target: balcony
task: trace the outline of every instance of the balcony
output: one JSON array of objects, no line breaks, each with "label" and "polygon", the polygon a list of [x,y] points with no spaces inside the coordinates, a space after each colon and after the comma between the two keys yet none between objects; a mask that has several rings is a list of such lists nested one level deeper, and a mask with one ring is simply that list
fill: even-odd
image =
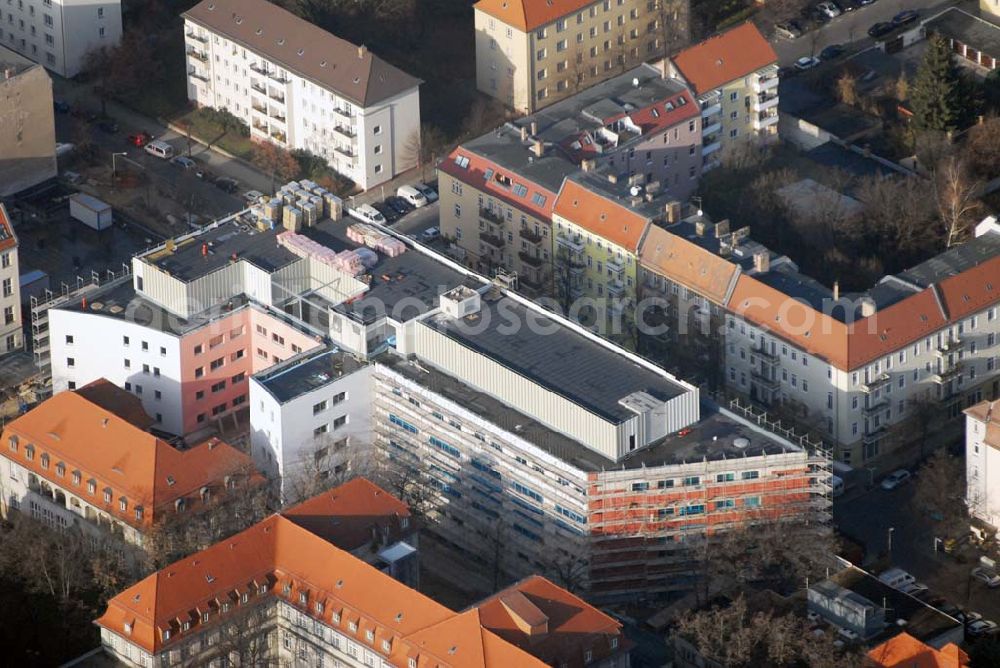
[{"label": "balcony", "polygon": [[283,93],[272,91],[268,91],[268,97],[272,100],[281,104],[285,104],[285,97]]},{"label": "balcony", "polygon": [[625,291],[625,286],[623,282],[619,281],[610,281],[607,285],[607,291],[609,296],[616,297],[620,297],[624,295]]},{"label": "balcony", "polygon": [[185,36],[189,39],[200,42],[206,45],[209,41],[208,37],[200,35],[192,31],[188,31]]},{"label": "balcony", "polygon": [[779,77],[776,75],[771,75],[769,76],[760,76],[755,82],[753,87],[755,92],[761,93],[767,91],[776,90],[779,84]]},{"label": "balcony", "polygon": [[883,372],[864,382],[861,387],[862,391],[866,393],[870,393],[882,387],[890,382],[892,377],[887,373]]},{"label": "balcony", "polygon": [[886,399],[881,399],[874,402],[867,403],[863,409],[863,414],[866,416],[871,416],[886,410],[889,406],[889,401]]},{"label": "balcony", "polygon": [[333,107],[332,111],[339,116],[345,119],[352,119],[353,116],[349,110],[342,109],[337,107]]},{"label": "balcony", "polygon": [[945,357],[951,354],[961,351],[964,347],[964,341],[956,338],[950,341],[945,341],[934,349],[934,354],[939,357]]},{"label": "balcony", "polygon": [[703,126],[703,136],[717,135],[721,131],[722,127],[721,121],[715,121],[708,125]]},{"label": "balcony", "polygon": [[342,138],[352,141],[356,139],[357,135],[355,131],[349,127],[338,125],[336,125],[333,130],[334,133]]},{"label": "balcony", "polygon": [[718,90],[699,99],[702,111],[701,115],[703,119],[721,114],[722,109],[721,98],[721,94]]},{"label": "balcony", "polygon": [[287,84],[289,80],[285,76],[281,74],[276,71],[271,71],[266,74],[271,80],[277,83],[282,85]]},{"label": "balcony", "polygon": [[710,155],[720,149],[721,145],[720,137],[717,135],[715,136],[704,138],[703,144],[702,155],[704,157]]},{"label": "balcony", "polygon": [[263,115],[267,115],[267,109],[266,105],[255,102],[257,101],[252,101],[251,106],[253,110]]},{"label": "balcony", "polygon": [[521,227],[519,233],[520,238],[530,244],[537,245],[541,243],[543,239],[543,235],[527,227]]},{"label": "balcony", "polygon": [[255,81],[252,81],[250,86],[252,90],[262,95],[266,95],[267,91],[266,87]]},{"label": "balcony", "polygon": [[752,349],[752,354],[760,358],[765,366],[776,367],[780,362],[779,357],[775,354],[773,354],[760,347]]},{"label": "balcony", "polygon": [[569,272],[571,276],[578,277],[582,276],[585,273],[586,267],[582,262],[569,262]]},{"label": "balcony", "polygon": [[256,131],[265,135],[269,134],[268,133],[268,127],[266,123],[261,123],[255,119],[251,124],[251,128]]},{"label": "balcony", "polygon": [[780,383],[776,377],[772,378],[767,374],[761,373],[757,371],[751,371],[751,378],[753,382],[766,389],[774,391],[778,390]]},{"label": "balcony", "polygon": [[533,273],[527,273],[527,272],[518,276],[518,281],[521,286],[537,293],[543,293],[545,286],[542,281],[541,276],[537,276]]},{"label": "balcony", "polygon": [[502,249],[505,244],[503,238],[487,231],[483,231],[478,235],[482,243],[497,249]]},{"label": "balcony", "polygon": [[754,121],[754,125],[755,129],[760,130],[776,125],[779,120],[779,115],[776,109],[772,109],[765,112],[760,112],[758,116]]},{"label": "balcony", "polygon": [[286,122],[286,118],[284,114],[279,111],[271,109],[268,114],[270,118],[283,124],[287,123]]},{"label": "balcony", "polygon": [[605,264],[607,270],[614,273],[618,275],[619,279],[624,270],[623,265],[619,261],[613,260],[608,260]]},{"label": "balcony", "polygon": [[487,208],[479,208],[479,216],[481,219],[493,224],[503,225],[504,219],[500,213]]},{"label": "balcony", "polygon": [[958,378],[964,371],[964,364],[959,362],[951,365],[943,365],[941,369],[932,376],[932,381],[937,384],[941,385],[946,384]]},{"label": "balcony", "polygon": [[256,63],[251,63],[249,66],[250,70],[254,72],[263,76],[267,75],[267,68]]},{"label": "balcony", "polygon": [[335,152],[345,157],[352,158],[357,157],[355,152],[350,148],[337,145],[334,149]]},{"label": "balcony", "polygon": [[881,427],[874,428],[870,430],[866,430],[862,440],[865,445],[870,445],[880,440],[887,432],[886,427]]},{"label": "balcony", "polygon": [[276,141],[282,143],[286,143],[287,139],[286,134],[282,132],[277,130],[271,130],[270,137]]},{"label": "balcony", "polygon": [[205,63],[209,62],[209,58],[207,54],[192,48],[187,51],[188,56]]},{"label": "balcony", "polygon": [[192,78],[200,80],[207,83],[211,80],[206,76],[197,71],[194,67],[190,67],[188,71],[188,76]]},{"label": "balcony", "polygon": [[534,267],[540,267],[544,264],[544,260],[541,257],[525,251],[521,251],[518,256],[522,262]]},{"label": "balcony", "polygon": [[563,248],[571,254],[583,254],[585,247],[582,238],[578,235],[572,237],[564,235],[557,236],[557,243]]},{"label": "balcony", "polygon": [[758,95],[753,108],[759,112],[777,107],[779,100],[779,96],[776,94],[771,95],[767,94]]}]

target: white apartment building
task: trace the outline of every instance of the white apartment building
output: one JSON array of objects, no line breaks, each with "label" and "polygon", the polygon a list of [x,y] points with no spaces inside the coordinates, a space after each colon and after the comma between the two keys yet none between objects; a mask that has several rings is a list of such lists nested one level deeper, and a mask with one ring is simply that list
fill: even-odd
[{"label": "white apartment building", "polygon": [[18,240],[3,204],[0,202],[0,317],[0,355],[23,349],[24,343],[20,294],[18,247]]},{"label": "white apartment building", "polygon": [[104,2],[87,0],[11,0],[0,5],[0,43],[42,65],[58,75],[69,78],[75,76],[85,68],[87,54],[96,48],[117,46],[122,35],[121,1]]},{"label": "white apartment building", "polygon": [[966,462],[966,500],[970,516],[981,521],[995,530],[1000,527],[1000,402],[992,400],[981,402],[965,410]]},{"label": "white apartment building", "polygon": [[303,149],[327,160],[330,166],[366,190],[415,166],[418,157],[410,147],[420,134],[419,80],[380,59],[362,46],[355,46],[264,0],[205,0],[184,14],[189,100],[200,106],[227,110],[247,123],[254,141],[270,141],[288,150]]}]

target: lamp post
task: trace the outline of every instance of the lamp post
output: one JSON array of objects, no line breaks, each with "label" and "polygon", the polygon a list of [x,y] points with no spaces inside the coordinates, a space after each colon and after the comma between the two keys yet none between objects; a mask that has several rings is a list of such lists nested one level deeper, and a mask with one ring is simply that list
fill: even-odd
[{"label": "lamp post", "polygon": [[113,175],[112,173],[113,178],[117,176],[116,158],[120,156],[127,156],[127,152],[112,152],[113,171]]},{"label": "lamp post", "polygon": [[893,533],[895,529],[894,527],[889,527],[887,534],[887,543],[889,557],[891,558],[892,546]]}]

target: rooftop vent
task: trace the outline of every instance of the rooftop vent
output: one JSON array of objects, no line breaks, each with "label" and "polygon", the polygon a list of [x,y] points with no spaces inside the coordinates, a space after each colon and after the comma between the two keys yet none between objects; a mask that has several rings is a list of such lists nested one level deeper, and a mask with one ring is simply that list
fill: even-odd
[{"label": "rooftop vent", "polygon": [[750,444],[749,439],[742,437],[734,439],[733,444],[734,447],[741,450],[747,448]]}]

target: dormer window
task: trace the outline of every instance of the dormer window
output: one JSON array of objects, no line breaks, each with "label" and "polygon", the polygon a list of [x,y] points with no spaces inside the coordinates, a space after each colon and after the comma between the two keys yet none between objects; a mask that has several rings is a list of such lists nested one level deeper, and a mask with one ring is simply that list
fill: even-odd
[{"label": "dormer window", "polygon": [[88,481],[87,490],[88,488],[88,493],[93,494],[97,493],[96,492],[96,483],[97,482],[92,479]]},{"label": "dormer window", "polygon": [[182,630],[186,632],[190,630],[191,622],[189,621],[185,621],[182,626]]},{"label": "dormer window", "polygon": [[587,664],[591,663],[593,659],[593,654],[592,650],[587,649],[589,650],[586,650],[584,655],[584,659]]},{"label": "dormer window", "polygon": [[170,635],[171,633],[169,629],[166,629],[162,631],[162,637],[164,641],[166,641],[170,639]]},{"label": "dormer window", "polygon": [[267,593],[267,586],[265,585],[260,585],[258,591],[259,595],[263,595]]},{"label": "dormer window", "polygon": [[19,438],[15,435],[9,436],[9,446],[10,450],[16,452],[18,449]]},{"label": "dormer window", "polygon": [[241,603],[247,603],[249,598],[249,594],[245,592],[240,596]]},{"label": "dormer window", "polygon": [[104,503],[112,503],[112,490],[109,488],[105,488],[103,493]]},{"label": "dormer window", "polygon": [[304,592],[300,592],[299,597],[299,603],[303,605],[307,604],[308,595]]},{"label": "dormer window", "polygon": [[391,644],[389,640],[383,640],[382,643],[382,648],[383,652],[388,653],[391,651]]},{"label": "dormer window", "polygon": [[369,642],[373,642],[374,641],[374,637],[375,635],[373,630],[368,630],[366,633],[366,638]]},{"label": "dormer window", "polygon": [[334,612],[331,617],[333,623],[335,624],[339,624],[341,620],[341,616],[340,613]]},{"label": "dormer window", "polygon": [[140,522],[143,518],[144,513],[143,508],[142,506],[137,506],[135,509],[135,519]]},{"label": "dormer window", "polygon": [[289,584],[285,584],[282,589],[283,595],[288,596],[290,595],[291,591],[291,585]]},{"label": "dormer window", "polygon": [[34,460],[34,447],[31,445],[27,445],[25,449],[25,456],[27,460]]},{"label": "dormer window", "polygon": [[349,627],[350,631],[355,632],[359,629],[357,623],[353,621],[349,623]]},{"label": "dormer window", "polygon": [[50,462],[50,458],[47,453],[43,453],[40,457],[40,465],[42,469],[48,469]]},{"label": "dormer window", "polygon": [[78,485],[82,483],[81,482],[82,477],[80,471],[74,471],[72,475],[72,481],[74,485]]},{"label": "dormer window", "polygon": [[224,602],[221,607],[221,611],[224,613],[228,612],[230,609],[230,603],[226,602]]},{"label": "dormer window", "polygon": [[408,659],[408,668],[417,668],[417,659],[412,657]]},{"label": "dormer window", "polygon": [[201,619],[202,623],[206,623],[208,622],[210,617],[210,613],[207,611],[202,613]]},{"label": "dormer window", "polygon": [[321,614],[324,612],[324,607],[323,603],[319,602],[317,602],[314,607],[316,613]]},{"label": "dormer window", "polygon": [[61,462],[57,464],[56,469],[56,474],[60,477],[64,477],[66,468],[64,463]]},{"label": "dormer window", "polygon": [[618,637],[612,637],[610,643],[611,649],[617,649],[619,645],[619,641]]},{"label": "dormer window", "polygon": [[126,634],[129,635],[132,633],[132,628],[133,628],[131,623],[125,622],[123,625],[123,629]]}]

